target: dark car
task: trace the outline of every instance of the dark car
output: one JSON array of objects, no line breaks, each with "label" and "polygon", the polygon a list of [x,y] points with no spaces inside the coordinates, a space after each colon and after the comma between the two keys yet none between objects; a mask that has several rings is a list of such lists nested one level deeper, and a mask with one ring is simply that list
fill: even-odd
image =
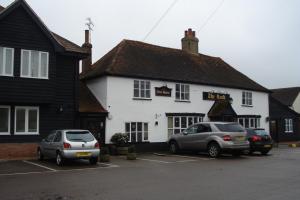
[{"label": "dark car", "polygon": [[247,130],[246,128],[247,134],[247,136],[246,136],[250,144],[250,147],[249,154],[251,154],[254,152],[259,152],[263,155],[267,155],[270,150],[272,149],[273,145],[273,141],[270,135],[263,129],[258,129],[260,128],[254,129],[252,129],[248,128]]}]

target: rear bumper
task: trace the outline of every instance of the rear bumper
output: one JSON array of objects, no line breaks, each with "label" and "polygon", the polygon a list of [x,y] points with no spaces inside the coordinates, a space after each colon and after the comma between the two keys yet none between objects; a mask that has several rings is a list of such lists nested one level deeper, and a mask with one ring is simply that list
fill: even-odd
[{"label": "rear bumper", "polygon": [[255,151],[271,150],[273,147],[273,143],[267,143],[253,144],[254,143],[250,144],[250,150]]},{"label": "rear bumper", "polygon": [[[85,150],[64,150],[62,151],[62,155],[64,158],[71,159],[88,159],[92,157],[98,157],[100,154],[100,149],[87,149]],[[83,153],[87,155],[80,155],[78,154],[83,154]]]},{"label": "rear bumper", "polygon": [[222,148],[222,151],[230,152],[235,151],[240,151],[249,150],[250,148],[249,142],[247,141],[248,142],[238,143],[229,142],[223,143],[223,144],[221,148]]}]

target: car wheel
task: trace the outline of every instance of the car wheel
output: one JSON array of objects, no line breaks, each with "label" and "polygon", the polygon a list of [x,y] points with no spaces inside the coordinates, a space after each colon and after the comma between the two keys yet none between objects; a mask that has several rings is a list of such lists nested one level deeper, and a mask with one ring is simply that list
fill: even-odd
[{"label": "car wheel", "polygon": [[269,151],[270,150],[264,150],[262,151],[261,152],[262,155],[267,155]]},{"label": "car wheel", "polygon": [[64,158],[60,155],[62,154],[58,152],[56,155],[56,163],[58,166],[62,166],[64,163]]},{"label": "car wheel", "polygon": [[169,146],[170,148],[170,152],[173,154],[177,154],[179,152],[179,148],[177,142],[173,141],[171,141]]},{"label": "car wheel", "polygon": [[38,160],[42,161],[44,158],[44,156],[40,148],[38,148],[37,152]]},{"label": "car wheel", "polygon": [[220,155],[221,151],[220,147],[217,143],[213,142],[214,143],[210,143],[208,146],[208,155],[212,158],[216,158]]},{"label": "car wheel", "polygon": [[90,164],[92,165],[96,165],[98,162],[98,157],[93,157],[89,159]]}]

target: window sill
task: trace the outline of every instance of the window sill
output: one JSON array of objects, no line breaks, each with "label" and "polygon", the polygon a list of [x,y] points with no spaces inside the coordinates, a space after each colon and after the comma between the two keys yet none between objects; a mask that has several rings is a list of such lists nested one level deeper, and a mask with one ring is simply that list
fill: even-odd
[{"label": "window sill", "polygon": [[189,100],[175,100],[175,102],[182,102],[187,103],[191,103],[191,101]]},{"label": "window sill", "polygon": [[149,98],[139,98],[135,97],[131,99],[136,100],[140,100],[151,101],[153,99]]},{"label": "window sill", "polygon": [[253,107],[253,105],[240,105],[243,107]]},{"label": "window sill", "polygon": [[0,78],[1,76],[6,77],[13,77],[15,76],[11,75],[0,74]]},{"label": "window sill", "polygon": [[29,135],[39,135],[39,133],[33,133],[25,132],[19,133],[15,132],[14,135],[26,135],[24,136]]},{"label": "window sill", "polygon": [[20,76],[20,78],[34,79],[45,80],[49,80],[49,77],[45,78],[41,77],[34,77],[24,76]]},{"label": "window sill", "polygon": [[285,133],[293,133],[293,131],[285,131]]},{"label": "window sill", "polygon": [[9,135],[10,135],[10,133],[6,133],[2,132],[1,134],[0,132],[0,136]]}]

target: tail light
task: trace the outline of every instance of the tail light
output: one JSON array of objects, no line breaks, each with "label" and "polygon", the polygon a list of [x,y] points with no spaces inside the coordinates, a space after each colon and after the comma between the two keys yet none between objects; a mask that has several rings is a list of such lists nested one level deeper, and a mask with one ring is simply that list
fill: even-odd
[{"label": "tail light", "polygon": [[252,141],[254,142],[261,141],[263,139],[259,136],[255,135],[251,137]]},{"label": "tail light", "polygon": [[224,137],[223,135],[223,140],[226,141],[231,141],[232,139],[230,135],[225,135]]},{"label": "tail light", "polygon": [[100,145],[97,141],[94,147],[96,148],[100,148]]},{"label": "tail light", "polygon": [[71,146],[69,143],[64,142],[63,145],[64,149],[68,149],[72,147]]}]

